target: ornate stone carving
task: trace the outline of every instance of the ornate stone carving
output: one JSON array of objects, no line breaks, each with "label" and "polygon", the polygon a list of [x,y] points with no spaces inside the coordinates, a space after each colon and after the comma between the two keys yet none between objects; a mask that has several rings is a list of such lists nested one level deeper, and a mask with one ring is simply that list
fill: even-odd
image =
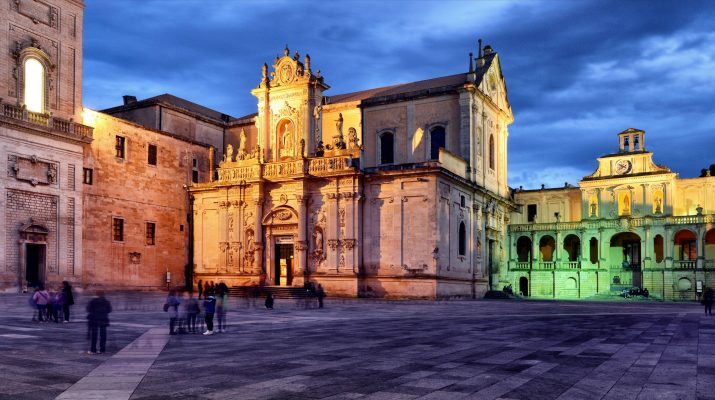
[{"label": "ornate stone carving", "polygon": [[283,221],[291,219],[293,215],[290,211],[286,210],[282,210],[274,213],[275,217],[278,219]]},{"label": "ornate stone carving", "polygon": [[339,240],[335,239],[328,239],[327,242],[329,248],[333,251],[335,251],[338,247],[340,243]]},{"label": "ornate stone carving", "polygon": [[226,152],[224,156],[224,161],[229,162],[233,162],[234,160],[233,161],[234,150],[232,145],[230,144],[228,144],[226,150]]},{"label": "ornate stone carving", "polygon": [[339,226],[341,227],[345,227],[345,224],[346,212],[344,208],[340,208],[338,211],[339,217]]},{"label": "ornate stone carving", "polygon": [[137,252],[129,252],[129,260],[131,264],[136,264],[134,265],[140,264],[141,260],[141,253]]},{"label": "ornate stone carving", "polygon": [[345,239],[343,240],[342,241],[343,247],[347,250],[353,250],[356,244],[356,239]]},{"label": "ornate stone carving", "polygon": [[360,146],[358,137],[356,129],[354,127],[350,127],[348,130],[348,148],[351,149],[362,149],[362,146]]},{"label": "ornate stone carving", "polygon": [[14,155],[8,155],[8,176],[13,177],[18,180],[29,182],[32,186],[41,185],[55,185],[57,182],[57,164],[51,162],[39,160],[36,156],[25,157]]},{"label": "ornate stone carving", "polygon": [[304,251],[308,249],[308,245],[306,241],[296,241],[295,244],[295,249],[298,251]]}]

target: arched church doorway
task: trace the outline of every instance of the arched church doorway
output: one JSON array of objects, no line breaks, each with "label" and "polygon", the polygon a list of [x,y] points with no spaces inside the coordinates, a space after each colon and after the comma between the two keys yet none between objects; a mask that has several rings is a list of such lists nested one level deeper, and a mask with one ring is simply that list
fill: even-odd
[{"label": "arched church doorway", "polygon": [[524,277],[520,277],[519,282],[519,290],[523,296],[528,297],[529,295],[529,291],[528,278]]},{"label": "arched church doorway", "polygon": [[622,232],[613,235],[610,241],[610,247],[608,257],[612,279],[612,283],[617,285],[641,287],[642,283],[641,260],[641,241],[640,236],[632,232]]},{"label": "arched church doorway", "polygon": [[266,215],[262,221],[264,228],[264,240],[266,244],[265,258],[265,282],[269,285],[283,286],[302,285],[302,268],[294,252],[294,245],[298,236],[298,214],[294,209],[288,206],[279,206]]},{"label": "arched church doorway", "polygon": [[272,284],[279,286],[291,286],[292,284],[294,272],[294,250],[293,239],[292,235],[287,237],[275,237],[275,257],[273,279]]}]

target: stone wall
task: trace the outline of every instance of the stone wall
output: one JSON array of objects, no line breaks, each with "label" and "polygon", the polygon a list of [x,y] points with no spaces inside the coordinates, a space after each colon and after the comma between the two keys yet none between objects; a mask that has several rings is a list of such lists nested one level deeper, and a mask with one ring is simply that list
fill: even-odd
[{"label": "stone wall", "polygon": [[[84,203],[85,273],[83,285],[98,286],[154,289],[166,286],[166,272],[171,273],[171,285],[183,285],[185,281],[185,266],[189,264],[190,222],[188,197],[185,187],[191,183],[194,167],[198,172],[199,181],[209,180],[209,152],[208,147],[157,132],[107,115],[86,110],[86,114],[92,113],[92,119],[95,127],[93,144],[85,149],[84,160],[85,168],[92,168],[93,183],[84,185]],[[124,222],[124,241],[113,240],[112,218],[121,218]],[[124,159],[116,157],[114,149],[116,134],[126,138],[126,155]],[[155,223],[155,244],[148,244],[146,237],[146,223]],[[149,144],[157,146],[157,166],[148,164],[148,148]]]}]

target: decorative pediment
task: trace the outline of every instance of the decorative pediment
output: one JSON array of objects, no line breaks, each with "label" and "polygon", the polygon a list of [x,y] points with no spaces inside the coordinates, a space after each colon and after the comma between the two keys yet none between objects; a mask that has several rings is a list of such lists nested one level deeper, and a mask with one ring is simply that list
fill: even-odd
[{"label": "decorative pediment", "polygon": [[33,186],[42,185],[56,185],[57,181],[57,164],[47,161],[42,160],[35,156],[24,157],[18,155],[10,154],[8,157],[8,176],[18,180],[28,182]]},{"label": "decorative pediment", "polygon": [[268,73],[268,65],[264,64],[262,68],[262,79],[259,87],[274,87],[289,86],[298,83],[318,83],[323,86],[323,79],[320,75],[320,70],[313,74],[311,70],[310,61],[310,56],[306,54],[302,62],[300,56],[297,50],[292,57],[289,49],[286,45],[283,57],[276,57],[270,77]]},{"label": "decorative pediment", "polygon": [[19,230],[20,236],[22,240],[34,242],[45,242],[49,233],[49,229],[45,226],[36,222],[32,219],[27,223],[22,225]]},{"label": "decorative pediment", "polygon": [[281,206],[271,211],[262,221],[263,225],[281,225],[298,224],[298,215],[296,211],[292,208],[287,206]]}]

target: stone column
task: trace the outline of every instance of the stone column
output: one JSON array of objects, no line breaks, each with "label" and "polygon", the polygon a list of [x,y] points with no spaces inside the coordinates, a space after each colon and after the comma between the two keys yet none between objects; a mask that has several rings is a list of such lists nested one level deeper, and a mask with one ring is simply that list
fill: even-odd
[{"label": "stone column", "polygon": [[532,270],[534,268],[533,261],[539,262],[540,260],[540,251],[539,244],[537,238],[536,232],[535,231],[531,231],[532,249],[531,260],[531,266]]},{"label": "stone column", "polygon": [[338,204],[339,193],[327,193],[327,217],[325,233],[325,237],[327,245],[326,265],[329,270],[337,270],[339,259],[339,227]]},{"label": "stone column", "polygon": [[265,274],[263,267],[263,238],[262,221],[263,217],[262,213],[263,199],[260,193],[260,187],[259,189],[259,193],[254,199],[253,203],[254,207],[255,223],[253,250],[254,250],[254,271],[258,274]]},{"label": "stone column", "polygon": [[666,227],[665,232],[664,242],[665,258],[665,268],[672,268],[673,264],[673,258],[674,246],[672,228],[670,227]]},{"label": "stone column", "polygon": [[301,194],[296,196],[299,207],[298,216],[298,228],[297,241],[295,244],[295,249],[297,254],[296,261],[296,265],[293,282],[294,286],[303,284],[300,282],[296,282],[296,280],[301,280],[308,279],[308,274],[309,274],[307,261],[308,247],[307,231],[308,219],[309,218],[307,208],[308,196]]},{"label": "stone column", "polygon": [[345,236],[343,239],[343,251],[345,255],[345,273],[349,274],[353,273],[354,274],[358,273],[358,269],[357,258],[355,252],[355,247],[357,240],[357,225],[356,221],[358,214],[357,206],[358,202],[357,200],[358,194],[353,192],[351,192],[342,194],[345,204]]},{"label": "stone column", "polygon": [[[697,241],[696,239],[697,247],[696,268],[701,269],[704,267],[705,238],[706,234],[706,230],[702,223],[699,223],[696,229],[697,231]],[[698,217],[702,218],[701,212]]]},{"label": "stone column", "polygon": [[645,225],[644,228],[644,239],[641,240],[641,252],[642,250],[641,259],[641,269],[645,271],[645,268],[650,266],[650,259],[651,261],[649,246],[648,248],[648,244],[651,240],[650,226]]},{"label": "stone column", "polygon": [[560,248],[562,247],[561,238],[561,234],[559,230],[557,229],[555,233],[555,245],[553,259],[557,264],[560,263],[561,259],[561,255]]}]

